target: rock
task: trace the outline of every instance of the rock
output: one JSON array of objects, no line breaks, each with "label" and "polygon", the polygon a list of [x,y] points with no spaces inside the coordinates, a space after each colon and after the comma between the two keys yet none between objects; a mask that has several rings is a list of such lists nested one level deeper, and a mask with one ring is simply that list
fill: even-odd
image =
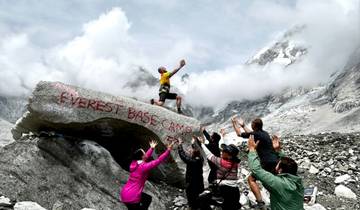
[{"label": "rock", "polygon": [[316,203],[317,204],[310,205],[304,204],[304,210],[325,210],[327,209],[320,204]]},{"label": "rock", "polygon": [[187,204],[187,202],[186,198],[185,198],[181,196],[178,196],[174,199],[173,204],[174,202],[174,206],[179,207],[181,207]]},{"label": "rock", "polygon": [[327,161],[328,166],[329,165],[333,165],[334,164],[334,160],[333,159],[329,159],[331,160]]},{"label": "rock", "polygon": [[337,184],[344,182],[350,179],[352,177],[348,174],[346,174],[338,177],[336,177],[335,182]]},{"label": "rock", "polygon": [[327,173],[331,173],[332,172],[331,168],[327,167],[325,167],[323,171],[325,171]]},{"label": "rock", "polygon": [[63,208],[64,204],[60,201],[59,200],[57,201],[53,204],[53,206],[51,210],[63,210]]},{"label": "rock", "polygon": [[311,162],[307,157],[305,158],[304,158],[299,167],[306,169],[309,169],[312,165],[311,166]]},{"label": "rock", "polygon": [[335,159],[338,160],[343,160],[347,159],[347,157],[342,155],[338,155],[340,156],[336,156]]},{"label": "rock", "polygon": [[[193,118],[178,114],[164,108],[121,96],[113,96],[108,94],[72,86],[57,82],[39,82],[33,92],[28,105],[28,112],[17,122],[15,127],[12,132],[15,139],[20,139],[22,135],[31,132],[37,135],[41,135],[45,132],[57,135],[82,139],[87,139],[95,141],[107,149],[113,155],[115,160],[124,168],[127,168],[129,164],[129,158],[134,150],[138,148],[149,149],[149,139],[156,139],[160,142],[154,155],[155,157],[164,151],[169,142],[176,142],[181,137],[185,142],[189,143],[194,132],[199,132],[200,122]],[[184,168],[177,154],[173,156],[177,161],[170,161],[164,166],[159,167],[153,172],[153,177],[171,184],[177,184],[183,182],[182,176],[183,174],[180,168]],[[179,169],[177,162],[181,165]]]},{"label": "rock", "polygon": [[314,174],[320,173],[319,172],[319,170],[315,167],[312,165],[311,164],[309,171],[309,173]]},{"label": "rock", "polygon": [[323,163],[319,163],[318,162],[317,167],[319,170],[324,170],[325,166],[325,164]]},{"label": "rock", "polygon": [[11,205],[10,199],[5,197],[6,196],[0,196],[0,204],[6,204]]},{"label": "rock", "polygon": [[348,198],[352,199],[356,199],[357,197],[355,193],[350,189],[346,187],[343,185],[339,185],[335,188],[335,192],[336,196]]},{"label": "rock", "polygon": [[[27,141],[24,140],[15,142],[0,149],[0,159],[2,162],[0,165],[0,192],[6,192],[10,199],[24,201],[32,201],[37,203],[47,209],[51,209],[55,206],[61,206],[63,210],[68,209],[82,209],[84,206],[96,209],[103,209],[122,210],[127,208],[119,201],[119,191],[128,178],[128,173],[119,166],[114,160],[109,152],[95,142],[89,141],[73,140],[75,139],[68,140],[62,137],[42,137]],[[165,203],[171,202],[171,200],[164,191],[162,187],[147,182],[144,191],[152,196],[152,203],[149,209],[165,209]]]},{"label": "rock", "polygon": [[322,172],[318,173],[319,176],[326,177],[328,176],[326,172],[324,171],[320,171]]},{"label": "rock", "polygon": [[16,202],[12,201],[8,198],[4,196],[0,196],[0,209],[3,210],[12,210],[15,203]]},{"label": "rock", "polygon": [[249,171],[244,168],[240,168],[240,173],[245,176],[249,175],[250,173],[250,171]]},{"label": "rock", "polygon": [[357,168],[356,164],[352,163],[350,163],[349,166],[350,169],[356,170]]},{"label": "rock", "polygon": [[26,201],[22,202],[19,202],[15,204],[14,209],[15,210],[47,210],[38,204],[34,202]]},{"label": "rock", "polygon": [[243,193],[241,193],[240,198],[240,200],[239,201],[242,206],[248,205],[249,201],[249,200],[248,196]]},{"label": "rock", "polygon": [[352,156],[352,158],[351,156],[349,160],[353,162],[357,161],[358,157],[356,156]]}]

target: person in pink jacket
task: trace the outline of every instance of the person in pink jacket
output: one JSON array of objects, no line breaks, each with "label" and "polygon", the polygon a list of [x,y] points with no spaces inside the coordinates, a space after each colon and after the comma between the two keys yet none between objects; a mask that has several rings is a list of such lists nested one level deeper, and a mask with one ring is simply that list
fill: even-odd
[{"label": "person in pink jacket", "polygon": [[130,174],[129,178],[127,182],[123,187],[120,194],[120,200],[126,205],[128,209],[147,209],[150,205],[152,200],[151,196],[143,192],[144,187],[145,183],[148,178],[150,170],[158,166],[170,155],[170,151],[172,150],[173,142],[169,144],[166,151],[159,156],[156,160],[150,161],[149,160],[157,144],[153,139],[150,143],[150,149],[145,153],[143,149],[136,150],[133,154],[132,161],[130,165]]}]

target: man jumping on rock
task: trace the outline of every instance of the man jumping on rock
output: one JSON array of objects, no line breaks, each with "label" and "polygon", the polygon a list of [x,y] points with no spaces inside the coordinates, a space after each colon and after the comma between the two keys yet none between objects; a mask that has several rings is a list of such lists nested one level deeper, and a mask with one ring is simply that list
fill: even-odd
[{"label": "man jumping on rock", "polygon": [[159,72],[161,76],[160,80],[159,97],[159,101],[152,99],[150,101],[151,104],[155,104],[159,106],[163,105],[166,99],[176,100],[177,112],[182,115],[181,106],[181,96],[179,96],[175,93],[170,93],[170,78],[175,74],[184,66],[186,65],[185,60],[181,60],[180,63],[179,67],[175,69],[171,72],[168,72],[166,68],[162,66],[158,68],[158,72]]}]

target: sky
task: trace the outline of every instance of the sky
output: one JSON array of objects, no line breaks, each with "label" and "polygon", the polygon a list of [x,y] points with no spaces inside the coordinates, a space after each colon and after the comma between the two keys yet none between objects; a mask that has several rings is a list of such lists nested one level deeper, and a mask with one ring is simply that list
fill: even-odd
[{"label": "sky", "polygon": [[[146,101],[152,97],[157,97],[157,88],[144,86],[135,91],[123,86],[136,75],[135,68],[143,67],[158,78],[157,67],[164,66],[170,69],[176,68],[180,59],[185,59],[188,63],[179,73],[172,78],[172,84],[178,87],[186,103],[196,105],[221,106],[232,100],[253,99],[272,93],[276,93],[289,86],[314,86],[327,80],[331,74],[342,69],[354,49],[359,46],[360,10],[359,0],[232,0],[224,1],[202,0],[197,1],[171,0],[133,1],[109,0],[76,0],[62,1],[40,0],[0,0],[0,79],[0,95],[11,96],[28,95],[40,80],[57,81],[114,94],[135,97]],[[308,48],[308,55],[295,65],[285,68],[280,65],[272,64],[265,67],[244,65],[244,63],[264,47],[270,44],[295,25],[306,25],[306,30],[292,39]],[[179,78],[185,73],[190,74],[188,84],[183,84]]]}]

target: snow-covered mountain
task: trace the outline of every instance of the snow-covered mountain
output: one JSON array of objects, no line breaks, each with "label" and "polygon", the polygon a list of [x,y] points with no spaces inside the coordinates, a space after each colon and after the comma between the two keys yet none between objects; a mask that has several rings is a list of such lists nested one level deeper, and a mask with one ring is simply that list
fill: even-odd
[{"label": "snow-covered mountain", "polygon": [[125,87],[129,87],[133,89],[136,89],[140,87],[147,86],[157,86],[158,84],[158,79],[153,76],[149,71],[142,67],[135,67],[137,68],[133,69],[133,77],[128,79],[130,80],[123,86]]},{"label": "snow-covered mountain", "polygon": [[246,64],[252,64],[265,65],[271,63],[275,63],[280,64],[285,66],[290,65],[299,60],[305,55],[306,55],[308,51],[304,43],[299,42],[295,41],[294,37],[300,34],[304,30],[306,26],[296,26],[283,34],[278,40],[271,43],[267,46],[262,49],[255,55],[251,59],[246,62]]},{"label": "snow-covered mountain", "polygon": [[[341,132],[351,132],[360,130],[360,126],[358,122],[360,118],[360,46],[348,60],[344,68],[338,70],[327,84],[321,84],[317,87],[309,88],[302,87],[285,89],[278,94],[274,94],[255,100],[234,101],[215,113],[211,119],[207,119],[207,124],[211,122],[213,128],[217,129],[224,127],[232,131],[230,118],[235,115],[241,116],[246,122],[250,122],[252,118],[259,117],[263,118],[266,129],[272,132],[279,132],[285,134],[315,133],[336,131]],[[284,35],[281,39],[269,47],[263,49],[247,62],[248,65],[264,65],[274,63],[280,63],[284,64],[284,68],[296,62],[301,62],[302,57],[307,56],[307,49],[299,45],[292,44],[291,37],[302,31],[303,27],[298,27]]]},{"label": "snow-covered mountain", "polygon": [[340,113],[348,111],[360,106],[360,50],[360,46],[353,54],[350,58],[344,69],[329,86],[327,89],[327,94],[330,98],[331,104],[335,111]]}]

